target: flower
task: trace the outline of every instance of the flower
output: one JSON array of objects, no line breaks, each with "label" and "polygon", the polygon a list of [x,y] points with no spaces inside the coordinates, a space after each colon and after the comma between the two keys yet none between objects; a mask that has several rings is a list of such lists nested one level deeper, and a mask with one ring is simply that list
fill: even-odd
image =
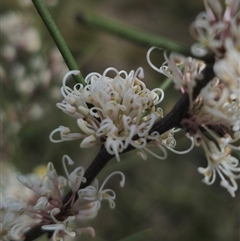
[{"label": "flower", "polygon": [[[71,133],[69,127],[61,126],[53,131],[50,135],[51,142],[60,142],[78,139],[82,139],[80,146],[82,148],[89,148],[98,145],[104,144],[105,148],[110,154],[115,155],[118,161],[120,160],[119,153],[123,152],[130,145],[139,150],[144,157],[143,151],[149,151],[146,146],[148,140],[156,141],[156,145],[160,147],[162,138],[157,132],[149,133],[153,125],[163,117],[163,111],[155,106],[161,102],[164,96],[162,89],[158,88],[151,90],[147,89],[144,83],[136,77],[143,78],[143,69],[139,68],[136,72],[132,71],[129,74],[124,71],[119,71],[114,68],[109,68],[104,71],[103,75],[96,73],[89,74],[85,79],[86,85],[80,84],[76,84],[72,89],[66,85],[66,81],[69,75],[80,73],[77,71],[71,71],[65,75],[61,90],[64,100],[56,105],[65,112],[76,119],[80,132],[78,133]],[[60,139],[53,139],[56,133],[60,133]],[[107,77],[112,71],[115,77]]]},{"label": "flower", "polygon": [[[225,45],[226,52],[223,58],[217,61],[214,65],[214,70],[218,78],[226,85],[228,89],[230,89],[232,96],[233,94],[239,103],[240,101],[240,35],[239,37],[239,45],[238,47],[235,43],[235,46],[233,40],[231,39],[226,40]],[[240,32],[240,27],[239,30]]]},{"label": "flower", "polygon": [[240,147],[238,143],[240,139],[240,66],[239,62],[240,58],[239,48],[235,45],[239,40],[227,38],[224,43],[225,51],[220,58],[216,58],[213,68],[215,76],[206,86],[202,88],[198,96],[194,100],[193,95],[194,88],[197,84],[197,81],[201,81],[204,77],[202,72],[206,66],[204,62],[193,58],[174,53],[171,53],[169,57],[165,56],[166,60],[160,69],[153,65],[150,59],[150,53],[155,47],[151,48],[148,52],[147,59],[150,65],[157,71],[165,75],[174,82],[176,89],[188,94],[190,102],[188,110],[181,122],[182,128],[187,132],[187,136],[193,139],[196,146],[202,146],[208,161],[208,166],[205,168],[198,168],[199,172],[205,176],[203,180],[208,185],[212,184],[216,179],[216,173],[221,177],[221,186],[227,189],[232,196],[235,196],[235,192],[238,188],[236,180],[240,178],[240,172],[239,161],[236,156],[232,155],[232,151],[240,151]]},{"label": "flower", "polygon": [[151,47],[148,51],[147,56],[147,60],[149,64],[153,69],[162,74],[163,74],[173,81],[177,90],[181,90],[183,94],[184,92],[188,93],[190,98],[190,102],[193,101],[191,97],[193,93],[193,90],[196,85],[196,79],[200,79],[202,70],[204,69],[206,65],[203,61],[190,57],[185,57],[184,55],[177,53],[171,53],[169,57],[167,57],[166,53],[164,54],[165,60],[165,61],[160,68],[158,68],[154,65],[152,63],[150,57],[151,52],[155,49],[157,48],[155,47]]},{"label": "flower", "polygon": [[240,178],[240,173],[239,160],[235,157],[231,155],[231,149],[229,144],[223,142],[225,142],[227,138],[219,138],[217,143],[211,141],[202,135],[202,139],[204,139],[201,144],[205,152],[207,159],[209,165],[205,168],[201,168],[203,167],[198,168],[199,173],[203,174],[205,176],[203,182],[209,185],[215,181],[216,177],[216,172],[221,179],[221,185],[230,193],[232,197],[235,197],[235,191],[239,188],[235,180]]},{"label": "flower", "polygon": [[[73,172],[69,173],[66,166],[67,161],[69,165],[73,165],[75,163],[66,154],[63,158],[63,164],[67,178],[58,175],[52,163],[48,163],[46,173],[42,179],[31,179],[27,176],[19,175],[17,177],[19,181],[26,187],[31,190],[33,194],[29,200],[25,199],[26,200],[9,197],[3,200],[2,206],[1,235],[5,241],[10,239],[19,240],[24,240],[26,232],[35,227],[40,227],[44,230],[53,232],[52,240],[56,241],[63,240],[65,236],[75,237],[78,234],[85,231],[90,233],[91,236],[94,236],[94,229],[90,227],[85,227],[74,230],[70,226],[73,221],[80,221],[95,217],[96,216],[101,205],[101,200],[108,200],[111,208],[115,207],[114,199],[117,197],[114,191],[110,189],[104,189],[104,187],[109,178],[117,174],[121,175],[122,179],[120,183],[123,188],[125,182],[125,178],[122,172],[114,172],[108,176],[101,186],[99,187],[97,179],[91,185],[84,188],[80,188],[81,184],[86,182],[86,178],[84,176],[84,167],[77,167]],[[62,192],[67,185],[71,188],[71,194],[67,201],[63,202]]]},{"label": "flower", "polygon": [[221,58],[225,51],[225,43],[229,38],[235,41],[239,49],[240,46],[240,41],[239,43],[240,35],[240,27],[239,0],[225,0],[226,7],[224,12],[219,0],[204,0],[206,12],[200,13],[190,28],[191,35],[199,42],[192,46],[192,52],[197,56],[201,57],[205,55],[210,51],[214,53],[217,58]]}]

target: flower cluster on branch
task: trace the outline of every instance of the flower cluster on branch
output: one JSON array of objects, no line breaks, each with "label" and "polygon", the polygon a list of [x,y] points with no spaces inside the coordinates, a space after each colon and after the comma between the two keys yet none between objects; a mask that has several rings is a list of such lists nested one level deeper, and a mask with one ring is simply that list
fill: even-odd
[{"label": "flower cluster on branch", "polygon": [[[5,197],[1,205],[1,212],[2,216],[1,227],[1,236],[3,241],[16,240],[25,240],[28,231],[37,227],[46,232],[51,232],[53,241],[63,240],[65,236],[73,237],[83,232],[88,232],[91,236],[95,235],[93,227],[74,228],[71,226],[72,221],[80,221],[87,220],[96,216],[103,200],[107,200],[111,208],[115,207],[114,200],[116,196],[115,192],[110,189],[104,189],[106,182],[114,175],[119,174],[122,178],[120,184],[123,188],[125,182],[125,178],[123,174],[117,171],[110,174],[100,187],[97,178],[88,186],[79,190],[80,184],[86,182],[84,167],[76,167],[70,174],[65,164],[72,165],[75,163],[66,154],[62,159],[64,169],[66,173],[66,178],[57,174],[56,170],[50,161],[47,166],[45,175],[40,179],[37,175],[29,177],[22,175],[17,176],[18,181],[22,183],[26,187],[32,191],[31,195],[24,199],[11,197]],[[65,204],[63,200],[64,189],[68,186],[71,190],[71,196]]]},{"label": "flower cluster on branch", "polygon": [[[176,153],[183,154],[190,151],[194,146],[201,146],[205,153],[207,161],[207,167],[198,167],[198,172],[204,176],[203,182],[210,185],[216,181],[218,175],[221,180],[220,184],[234,197],[238,188],[237,181],[240,177],[239,159],[236,154],[240,150],[240,21],[239,0],[225,0],[225,11],[218,0],[203,0],[207,11],[200,14],[191,26],[191,33],[198,42],[192,46],[193,55],[199,57],[185,56],[178,53],[164,54],[166,60],[159,69],[151,61],[151,52],[157,47],[152,47],[147,54],[147,60],[151,67],[173,81],[175,88],[181,92],[182,96],[170,112],[164,117],[162,109],[158,106],[164,98],[164,92],[159,87],[150,91],[141,80],[144,76],[143,69],[138,69],[129,73],[123,70],[119,71],[111,67],[106,69],[103,74],[91,73],[85,78],[85,83],[78,83],[71,88],[67,84],[67,80],[70,75],[78,75],[79,71],[70,71],[65,75],[61,89],[63,100],[56,106],[76,120],[78,131],[72,133],[69,127],[60,126],[50,134],[50,140],[55,143],[81,139],[80,148],[100,147],[100,151],[85,172],[84,167],[78,167],[69,174],[66,164],[73,165],[73,162],[67,155],[63,156],[63,164],[67,179],[58,175],[52,163],[48,164],[46,174],[43,178],[36,177],[32,179],[26,176],[18,175],[18,180],[33,193],[28,200],[12,198],[5,198],[1,206],[3,217],[1,221],[1,235],[4,240],[33,240],[45,232],[55,241],[64,239],[66,235],[73,237],[77,234],[87,230],[94,237],[94,228],[88,227],[75,229],[70,227],[73,220],[82,221],[96,216],[103,200],[108,200],[110,207],[114,209],[115,191],[103,188],[112,175],[119,174],[122,178],[120,185],[124,185],[125,179],[123,174],[117,171],[108,176],[100,187],[95,178],[109,160],[115,157],[120,162],[120,154],[136,149],[142,158],[146,159],[146,152],[160,159],[165,159],[167,155],[166,148]],[[175,150],[176,142],[173,134],[178,131],[179,127],[185,131],[192,144],[188,150],[180,152]],[[162,151],[163,155],[159,156],[150,150],[148,146],[158,146]],[[70,190],[67,194],[63,196],[64,190],[68,186]]]},{"label": "flower cluster on branch", "polygon": [[[189,107],[187,112],[181,122],[182,128],[186,130],[188,136],[194,138],[195,146],[202,146],[207,158],[208,164],[207,168],[199,168],[198,171],[205,176],[203,181],[210,186],[216,179],[216,174],[218,174],[221,180],[221,186],[225,187],[234,198],[237,187],[236,179],[240,179],[240,172],[239,161],[236,156],[232,155],[232,151],[240,151],[240,145],[239,144],[240,136],[240,41],[239,35],[240,31],[240,14],[236,11],[240,1],[226,1],[226,9],[223,15],[222,7],[218,1],[205,0],[206,12],[199,15],[191,27],[195,30],[197,39],[205,50],[200,52],[206,54],[211,51],[214,55],[214,63],[213,67],[215,76],[209,80],[208,84],[203,88],[195,99],[193,94],[197,79],[199,80],[203,79],[202,72],[205,67],[204,61],[181,55],[177,53],[171,53],[169,57],[165,56],[166,62],[159,68],[153,65],[150,59],[150,53],[154,48],[150,49],[147,56],[148,62],[155,70],[173,80],[176,89],[188,94],[189,98]],[[195,44],[192,52],[196,54],[195,49]]]},{"label": "flower cluster on branch", "polygon": [[[119,71],[114,68],[107,68],[102,75],[98,73],[91,73],[85,79],[86,85],[76,84],[72,89],[66,85],[66,81],[69,75],[74,74],[78,74],[78,71],[71,71],[64,77],[61,91],[64,98],[62,102],[56,105],[70,116],[76,118],[80,133],[71,133],[69,127],[61,126],[52,132],[49,139],[54,142],[59,142],[79,139],[83,139],[80,145],[81,148],[89,148],[98,145],[104,145],[106,149],[111,155],[115,155],[118,161],[120,161],[119,154],[125,151],[130,145],[139,150],[141,156],[146,160],[146,151],[161,159],[165,159],[167,154],[164,147],[171,149],[175,147],[176,142],[174,138],[174,129],[168,131],[162,135],[157,132],[150,132],[150,130],[155,123],[163,118],[163,113],[162,109],[156,106],[164,99],[164,93],[162,89],[158,88],[151,90],[147,89],[145,85],[138,77],[143,78],[143,69],[139,68],[136,72],[132,71],[129,74],[124,71]],[[147,148],[147,140],[151,140],[151,144],[159,147],[164,152],[162,156],[157,155]],[[60,139],[53,139],[56,133],[60,133]],[[112,78],[108,76],[111,71],[114,75]]]}]

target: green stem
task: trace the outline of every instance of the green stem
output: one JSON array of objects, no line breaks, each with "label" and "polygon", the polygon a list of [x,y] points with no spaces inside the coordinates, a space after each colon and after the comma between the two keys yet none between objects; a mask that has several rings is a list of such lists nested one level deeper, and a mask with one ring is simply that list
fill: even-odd
[{"label": "green stem", "polygon": [[[49,32],[56,44],[65,62],[69,69],[70,70],[79,70],[78,66],[75,61],[67,45],[60,32],[53,19],[45,5],[43,1],[41,0],[32,0],[33,3]],[[81,82],[79,83],[85,84],[84,78],[81,73],[78,75],[73,75],[74,78],[76,82]]]},{"label": "green stem", "polygon": [[99,16],[95,14],[85,13],[81,13],[77,15],[77,22],[85,24],[94,27],[98,29],[103,30],[111,34],[122,37],[131,41],[138,44],[148,47],[156,46],[165,49],[172,51],[179,52],[189,55],[190,54],[189,50],[189,46],[179,43],[167,38],[145,32],[118,22],[116,22],[111,19]]},{"label": "green stem", "polygon": [[161,84],[160,88],[165,91],[165,89],[166,91],[168,87],[172,84],[172,80],[167,78],[167,80],[166,78],[162,84]]}]

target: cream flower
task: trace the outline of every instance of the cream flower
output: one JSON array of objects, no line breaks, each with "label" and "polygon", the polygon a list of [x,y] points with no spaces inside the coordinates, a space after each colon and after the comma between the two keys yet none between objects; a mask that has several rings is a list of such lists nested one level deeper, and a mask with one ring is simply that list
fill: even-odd
[{"label": "cream flower", "polygon": [[215,138],[214,142],[209,140],[203,133],[199,132],[199,134],[201,137],[201,144],[205,152],[207,159],[209,165],[205,168],[201,168],[203,167],[198,168],[199,173],[203,174],[205,176],[203,182],[210,186],[214,182],[216,178],[217,173],[221,179],[221,185],[228,190],[232,197],[235,197],[235,192],[238,188],[236,180],[240,178],[240,173],[239,160],[235,157],[231,155],[232,149],[240,150],[240,146],[236,147],[231,144],[233,141],[230,136],[219,138],[211,131],[206,127],[204,126],[205,130],[209,133]]},{"label": "cream flower", "polygon": [[191,26],[190,31],[192,35],[199,42],[192,46],[192,52],[197,56],[204,56],[209,50],[215,54],[219,58],[224,54],[225,50],[225,41],[229,38],[237,42],[238,48],[240,47],[239,39],[240,37],[240,24],[239,17],[240,19],[239,8],[240,0],[225,0],[226,7],[224,12],[219,0],[204,0],[206,12],[200,13],[197,17],[195,21]]},{"label": "cream flower", "polygon": [[186,92],[188,93],[190,98],[190,103],[192,100],[191,95],[192,97],[193,90],[196,84],[196,79],[202,78],[201,77],[201,73],[202,71],[205,67],[206,66],[204,62],[200,60],[195,59],[191,57],[186,57],[183,55],[176,53],[171,53],[169,57],[165,54],[164,53],[165,61],[160,68],[156,67],[151,61],[150,56],[151,52],[157,47],[153,47],[148,50],[147,56],[147,60],[149,64],[153,69],[162,74],[163,74],[174,82],[176,90],[181,90],[183,93]]},{"label": "cream flower", "polygon": [[238,40],[234,39],[234,41],[229,38],[224,41],[225,50],[220,59],[216,58],[216,62],[214,65],[214,72],[216,76],[201,90],[197,98],[193,99],[193,90],[197,83],[196,81],[200,81],[203,77],[202,71],[205,67],[205,62],[173,53],[168,57],[165,56],[166,61],[159,69],[150,62],[150,54],[154,47],[149,50],[147,57],[149,64],[157,71],[165,75],[173,81],[176,88],[188,94],[190,102],[188,111],[181,123],[183,129],[187,132],[187,136],[193,139],[196,146],[202,146],[205,152],[208,162],[207,168],[199,168],[199,172],[205,175],[204,182],[211,185],[216,179],[217,173],[221,179],[221,186],[225,187],[233,197],[237,188],[237,184],[236,179],[240,178],[240,172],[239,161],[235,156],[231,154],[233,150],[240,151],[240,147],[238,143],[240,139],[240,59],[239,49],[235,46]]},{"label": "cream flower", "polygon": [[240,178],[240,174],[239,160],[235,157],[231,155],[232,150],[240,151],[240,147],[237,142],[240,138],[240,112],[239,95],[237,99],[236,93],[240,92],[236,85],[233,91],[231,88],[218,78],[215,78],[207,84],[200,92],[198,96],[194,101],[191,97],[191,92],[188,92],[190,99],[190,104],[188,112],[186,116],[182,121],[182,126],[188,134],[188,136],[194,138],[195,146],[202,146],[205,152],[208,162],[208,168],[199,168],[199,172],[205,176],[204,181],[208,185],[213,183],[216,179],[216,175],[218,174],[222,180],[221,185],[226,188],[232,196],[235,196],[235,192],[237,189],[237,182],[234,180]]},{"label": "cream flower", "polygon": [[[66,166],[66,162],[70,165],[74,164],[70,157],[65,155],[63,158],[63,165],[66,173],[67,179],[58,175],[52,163],[49,163],[47,167],[46,174],[42,179],[30,179],[28,176],[18,175],[18,179],[24,186],[28,188],[34,193],[30,200],[25,200],[13,198],[5,198],[1,208],[2,214],[2,219],[0,223],[1,229],[1,235],[4,241],[12,239],[17,240],[25,240],[25,233],[32,228],[40,225],[43,230],[49,231],[53,232],[52,240],[55,241],[64,240],[64,236],[74,237],[82,232],[89,232],[90,236],[94,236],[94,229],[90,227],[77,228],[76,231],[71,228],[71,223],[88,219],[96,216],[101,205],[101,200],[108,200],[111,208],[115,206],[114,200],[116,196],[115,192],[110,189],[104,189],[105,184],[113,175],[118,174],[123,178],[120,184],[123,188],[125,181],[125,176],[120,172],[115,172],[109,175],[103,183],[101,187],[99,188],[97,179],[89,186],[79,189],[81,184],[87,181],[84,177],[84,167],[77,167],[73,172],[69,173]],[[72,193],[68,200],[63,203],[63,190],[67,185],[71,188]]]},{"label": "cream flower", "polygon": [[[205,175],[204,182],[209,185],[213,183],[216,179],[216,175],[218,174],[222,180],[221,185],[226,188],[232,196],[235,196],[235,192],[237,189],[236,179],[240,178],[240,172],[239,161],[235,156],[231,155],[232,150],[240,151],[240,147],[238,143],[240,136],[240,108],[239,99],[228,86],[221,82],[218,78],[214,78],[201,90],[199,95],[195,100],[191,102],[187,115],[182,121],[182,126],[187,132],[190,137],[193,137],[196,146],[202,146],[205,152],[208,162],[208,168],[199,168],[199,172]],[[235,88],[236,93],[239,89]]]},{"label": "cream flower", "polygon": [[[227,39],[225,43],[225,47],[226,51],[224,57],[215,63],[214,68],[214,70],[217,76],[227,87],[235,97],[237,100],[239,104],[240,100],[240,35],[239,37],[239,46],[237,47],[232,40],[233,39]],[[240,26],[239,28],[239,33],[240,31]]]},{"label": "cream flower", "polygon": [[[194,125],[199,126],[202,124],[209,125],[220,125],[235,126],[239,125],[240,116],[240,112],[239,99],[233,94],[229,88],[222,83],[220,81],[218,78],[211,80],[206,87],[202,89],[197,99],[193,102],[189,111],[189,115],[191,115],[194,122]],[[236,127],[234,131],[237,131],[237,127]]]},{"label": "cream flower", "polygon": [[[103,75],[96,73],[91,73],[85,78],[86,85],[76,84],[72,89],[66,85],[66,81],[69,75],[80,73],[77,71],[72,71],[65,75],[61,91],[64,98],[62,102],[56,105],[70,116],[76,118],[80,133],[72,133],[68,127],[61,126],[52,132],[49,139],[54,142],[58,142],[77,139],[82,139],[80,147],[85,148],[89,148],[94,146],[103,144],[109,153],[116,156],[117,160],[120,161],[119,153],[123,152],[130,145],[140,150],[146,147],[147,143],[147,139],[156,140],[162,138],[156,133],[149,134],[149,132],[154,123],[155,123],[163,117],[162,109],[156,107],[162,100],[164,96],[163,91],[159,88],[151,90],[147,89],[144,83],[136,77],[143,78],[143,69],[139,68],[136,72],[132,71],[129,74],[124,71],[118,71],[114,68],[109,68],[104,71]],[[56,133],[60,133],[60,139],[53,139]],[[107,77],[112,74],[113,77]]]}]

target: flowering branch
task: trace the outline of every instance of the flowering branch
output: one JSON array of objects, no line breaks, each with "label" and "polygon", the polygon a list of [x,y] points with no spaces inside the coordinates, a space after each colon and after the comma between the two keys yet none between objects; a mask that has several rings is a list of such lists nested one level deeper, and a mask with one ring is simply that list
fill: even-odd
[{"label": "flowering branch", "polygon": [[[154,125],[150,131],[150,133],[157,131],[160,135],[175,127],[182,127],[181,123],[186,114],[189,107],[189,97],[187,93],[185,93],[174,106],[170,112],[167,115],[157,122]],[[110,155],[103,146],[102,146],[98,154],[86,171],[86,179],[90,181],[94,179],[98,173],[102,170],[109,160],[110,161],[115,155]],[[203,71],[203,78],[198,80],[197,85],[194,90],[194,99],[198,95],[202,88],[210,81],[211,81],[214,76],[213,67],[213,63],[209,63]],[[135,149],[135,146],[129,145],[130,146],[121,153],[125,153]],[[134,139],[139,138],[136,136],[132,138]]]},{"label": "flowering branch", "polygon": [[[103,199],[108,200],[111,208],[115,206],[114,200],[116,196],[112,189],[102,189],[111,176],[119,174],[122,178],[119,186],[123,187],[125,180],[123,173],[117,171],[109,175],[100,187],[95,178],[99,173],[114,156],[119,162],[121,154],[137,149],[142,158],[146,159],[146,151],[159,159],[165,159],[167,155],[166,148],[180,155],[189,152],[194,145],[203,147],[207,160],[207,167],[199,167],[197,171],[205,176],[203,180],[208,186],[215,182],[217,174],[221,180],[220,185],[226,188],[233,198],[238,187],[236,180],[240,178],[239,160],[231,154],[234,150],[239,151],[240,147],[237,143],[240,138],[240,104],[239,68],[238,64],[239,56],[239,14],[235,16],[235,10],[240,4],[239,0],[227,1],[224,15],[218,2],[205,0],[206,13],[200,15],[192,26],[192,30],[196,38],[203,43],[195,45],[193,49],[199,57],[207,56],[204,61],[176,53],[171,53],[168,58],[165,53],[165,61],[160,68],[153,65],[149,56],[155,47],[148,51],[147,60],[151,67],[172,80],[176,88],[182,92],[182,96],[169,113],[164,117],[162,109],[156,106],[164,99],[164,91],[158,87],[150,91],[141,80],[145,75],[141,67],[129,73],[123,70],[119,71],[112,67],[106,69],[102,75],[96,72],[88,74],[83,83],[78,83],[71,89],[67,84],[67,78],[71,75],[78,75],[79,71],[71,71],[64,76],[61,91],[63,99],[57,106],[67,114],[75,118],[80,131],[72,133],[69,127],[60,126],[50,134],[50,140],[55,143],[72,140],[81,139],[80,148],[90,148],[96,146],[101,146],[99,152],[86,171],[81,167],[77,167],[71,174],[66,167],[75,163],[66,155],[62,156],[63,165],[67,179],[58,175],[52,163],[48,164],[46,174],[41,180],[35,181],[22,175],[18,175],[18,180],[26,187],[32,190],[36,195],[34,204],[11,198],[5,198],[3,206],[10,211],[5,214],[4,231],[7,237],[17,240],[32,241],[44,233],[48,233],[48,237],[53,237],[53,241],[62,240],[65,235],[73,237],[84,230],[94,236],[94,230],[88,227],[75,230],[69,230],[68,222],[76,219],[80,220],[95,217]],[[176,142],[173,135],[179,128],[185,130],[187,136],[191,141],[191,147],[185,151],[178,151],[174,149]],[[122,36],[127,33],[122,27],[115,31],[112,25],[99,20],[98,25],[108,26],[106,29]],[[163,155],[158,155],[149,150],[146,144],[151,144],[160,148]],[[62,197],[62,189],[67,186],[71,188],[65,197]],[[29,217],[30,222],[21,223],[22,214]],[[113,72],[115,77],[109,77],[109,72]],[[12,230],[9,235],[5,230]],[[55,138],[57,133],[61,138]]]},{"label": "flowering branch", "polygon": [[[181,127],[181,121],[185,116],[188,110],[189,106],[189,97],[185,92],[169,113],[154,125],[150,131],[151,132],[157,131],[160,135],[166,132],[174,127]],[[85,172],[84,177],[86,180],[86,182],[82,182],[79,188],[79,190],[83,189],[90,185],[96,177],[106,165],[114,156],[108,152],[104,145],[102,145],[97,155],[89,166]],[[202,74],[202,79],[197,80],[197,84],[194,90],[194,98],[198,95],[201,89],[212,79],[214,75],[213,70],[213,66],[210,62],[203,71]],[[42,234],[47,232],[41,229],[41,226],[37,226],[33,228],[35,229],[31,229],[24,235],[26,236],[25,241],[31,241],[42,235]],[[63,205],[70,206],[69,200],[73,194],[71,189],[66,195],[63,200]],[[135,146],[129,145],[121,154],[128,152],[135,149]],[[48,231],[49,235],[51,236],[53,232]],[[137,139],[138,137],[136,136],[132,139]],[[76,195],[75,199],[78,197]],[[149,143],[151,140],[148,140]]]},{"label": "flowering branch", "polygon": [[180,52],[188,55],[190,54],[189,47],[183,44],[164,37],[145,32],[137,29],[112,20],[108,18],[102,17],[96,14],[84,13],[79,13],[76,18],[79,23],[87,25],[91,27],[95,27],[98,29],[128,40],[132,41],[133,43],[148,47],[155,46],[168,50],[173,51]]},{"label": "flowering branch", "polygon": [[[36,8],[39,14],[47,28],[49,32],[56,44],[65,61],[66,65],[68,66],[69,70],[77,70],[79,69],[77,64],[74,59],[63,37],[53,19],[46,6],[42,0],[32,0],[32,1]],[[80,83],[84,83],[84,78],[81,73],[80,71],[79,74],[74,76],[75,81]]]}]

